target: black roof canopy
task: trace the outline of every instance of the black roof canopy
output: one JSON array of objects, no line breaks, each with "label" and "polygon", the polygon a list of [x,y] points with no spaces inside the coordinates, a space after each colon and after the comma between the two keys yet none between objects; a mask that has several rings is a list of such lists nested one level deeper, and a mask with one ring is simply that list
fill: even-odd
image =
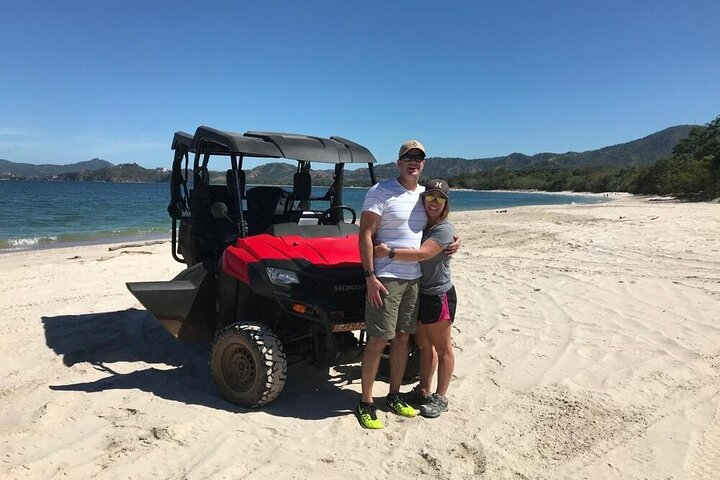
[{"label": "black roof canopy", "polygon": [[199,126],[193,136],[184,132],[175,132],[172,148],[177,149],[180,145],[191,152],[200,152],[218,155],[226,155],[235,154],[254,157],[284,158],[301,161],[332,163],[374,163],[375,159],[371,152],[366,148],[352,141],[339,137],[326,138],[296,134],[267,132],[247,132],[243,134],[219,130],[205,126]]}]

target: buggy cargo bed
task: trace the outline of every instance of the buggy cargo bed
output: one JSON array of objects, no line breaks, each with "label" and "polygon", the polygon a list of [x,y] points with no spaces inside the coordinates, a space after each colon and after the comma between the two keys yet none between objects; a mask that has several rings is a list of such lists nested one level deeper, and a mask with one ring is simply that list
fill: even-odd
[{"label": "buggy cargo bed", "polygon": [[213,338],[213,330],[209,328],[207,320],[213,317],[214,313],[211,309],[213,302],[213,293],[211,283],[202,264],[198,264],[183,271],[171,281],[133,282],[127,282],[127,287],[149,312],[151,312],[166,329],[179,340],[183,342],[208,341]]}]

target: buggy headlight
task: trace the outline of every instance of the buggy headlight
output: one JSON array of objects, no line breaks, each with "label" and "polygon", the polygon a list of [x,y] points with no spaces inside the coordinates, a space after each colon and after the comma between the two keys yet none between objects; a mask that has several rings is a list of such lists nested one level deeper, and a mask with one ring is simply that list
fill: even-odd
[{"label": "buggy headlight", "polygon": [[271,267],[266,267],[266,271],[269,278],[272,284],[279,285],[287,286],[293,284],[299,284],[299,280],[296,273],[289,270]]}]

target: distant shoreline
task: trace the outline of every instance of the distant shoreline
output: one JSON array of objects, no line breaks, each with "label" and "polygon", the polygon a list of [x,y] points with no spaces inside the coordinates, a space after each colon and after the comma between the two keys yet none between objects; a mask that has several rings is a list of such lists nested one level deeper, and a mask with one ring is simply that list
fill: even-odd
[{"label": "distant shoreline", "polygon": [[[452,187],[451,191],[485,192],[508,193],[532,193],[558,195],[600,196],[607,194],[617,196],[631,196],[635,194],[627,192],[587,192],[565,191],[550,191],[531,189],[481,189],[459,188]],[[70,180],[27,178],[20,179],[14,178],[0,178],[0,181],[15,182],[31,182],[54,183],[81,183],[104,184],[144,184],[159,185],[163,184],[170,185],[170,182],[165,181],[153,182],[133,182],[129,181],[125,182],[82,180]],[[292,189],[293,185],[287,184],[248,183],[247,186],[274,186]],[[371,186],[344,186],[344,189],[367,189]],[[317,184],[312,186],[318,188],[331,187],[328,185]]]},{"label": "distant shoreline", "polygon": [[[565,191],[555,191],[533,190],[469,190],[472,191],[481,191],[503,193],[525,193],[542,194],[557,195],[578,196],[582,196],[606,198],[614,198],[633,197],[637,195],[627,192],[587,192]],[[465,189],[450,189],[461,191]]]}]

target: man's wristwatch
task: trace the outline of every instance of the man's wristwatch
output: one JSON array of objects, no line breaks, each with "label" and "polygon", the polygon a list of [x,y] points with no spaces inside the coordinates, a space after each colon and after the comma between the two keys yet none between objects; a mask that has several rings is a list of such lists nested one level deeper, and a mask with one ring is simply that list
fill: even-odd
[{"label": "man's wristwatch", "polygon": [[395,256],[395,248],[393,247],[391,247],[388,254],[388,258],[393,259]]},{"label": "man's wristwatch", "polygon": [[364,273],[365,277],[368,278],[373,277],[375,274],[373,270],[365,270]]}]

